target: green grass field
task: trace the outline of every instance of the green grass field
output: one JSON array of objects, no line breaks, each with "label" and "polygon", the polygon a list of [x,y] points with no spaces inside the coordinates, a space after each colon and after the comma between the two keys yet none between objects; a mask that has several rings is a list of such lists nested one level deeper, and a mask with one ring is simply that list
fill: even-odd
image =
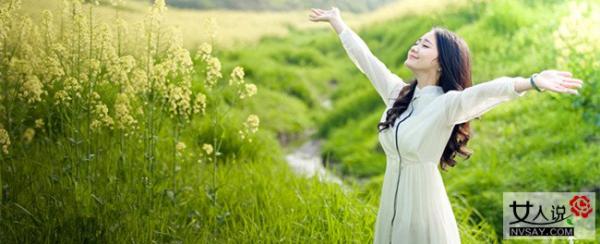
[{"label": "green grass field", "polygon": [[[240,11],[199,11],[170,8],[160,14],[162,22],[148,18],[145,2],[127,2],[118,9],[125,22],[114,24],[115,9],[107,4],[91,8],[85,3],[79,12],[69,9],[62,15],[58,3],[23,1],[23,8],[14,12],[3,2],[0,18],[0,99],[0,143],[3,147],[0,159],[0,243],[151,243],[371,243],[386,160],[377,140],[376,123],[384,107],[367,78],[351,63],[332,29],[307,20],[308,11],[258,14]],[[348,16],[349,22],[383,62],[406,81],[412,78],[402,63],[412,42],[435,25],[442,25],[464,37],[472,51],[474,84],[502,76],[525,76],[550,68],[569,70],[585,81],[580,97],[530,92],[518,100],[504,104],[471,123],[473,132],[469,145],[475,154],[442,174],[456,216],[463,243],[568,243],[502,240],[502,191],[593,191],[600,196],[599,42],[593,29],[600,21],[595,14],[600,8],[595,1],[517,1],[501,0],[436,4],[405,1],[373,12]],[[297,176],[287,167],[284,156],[305,140],[324,139],[322,156],[350,189]],[[211,15],[216,17],[220,28],[211,51],[200,45],[211,32],[191,24]],[[53,20],[47,14],[35,15],[30,23],[17,14],[29,15],[51,8]],[[183,26],[181,38],[167,27]],[[306,131],[317,130],[314,138],[307,137]],[[273,23],[273,28],[249,28]],[[330,98],[333,109],[321,105]],[[595,238],[600,241],[600,227]],[[140,19],[144,25],[134,25]]]}]

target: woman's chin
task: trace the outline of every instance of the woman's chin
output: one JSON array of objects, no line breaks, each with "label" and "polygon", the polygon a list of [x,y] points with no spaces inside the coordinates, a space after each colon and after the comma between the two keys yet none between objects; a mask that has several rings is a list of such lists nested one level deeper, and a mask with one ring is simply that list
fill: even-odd
[{"label": "woman's chin", "polygon": [[408,59],[404,62],[404,64],[407,68],[412,69],[413,65],[411,61]]}]

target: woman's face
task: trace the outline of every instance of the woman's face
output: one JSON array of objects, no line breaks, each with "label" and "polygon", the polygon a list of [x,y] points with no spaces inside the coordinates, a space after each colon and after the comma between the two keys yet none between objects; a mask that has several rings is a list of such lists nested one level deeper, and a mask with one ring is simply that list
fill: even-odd
[{"label": "woman's face", "polygon": [[439,64],[437,59],[438,55],[437,46],[435,35],[433,31],[429,31],[422,36],[413,44],[408,53],[406,61],[404,63],[407,67],[413,71],[430,71],[434,72],[438,70]]}]

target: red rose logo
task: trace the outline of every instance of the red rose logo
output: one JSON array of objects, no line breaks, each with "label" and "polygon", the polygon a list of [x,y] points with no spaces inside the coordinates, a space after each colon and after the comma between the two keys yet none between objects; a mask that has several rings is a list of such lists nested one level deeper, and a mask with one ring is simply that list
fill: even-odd
[{"label": "red rose logo", "polygon": [[569,203],[571,207],[571,212],[576,216],[580,216],[584,218],[587,218],[588,216],[592,211],[593,210],[591,206],[590,200],[587,196],[583,195],[580,196],[576,195],[569,201]]}]

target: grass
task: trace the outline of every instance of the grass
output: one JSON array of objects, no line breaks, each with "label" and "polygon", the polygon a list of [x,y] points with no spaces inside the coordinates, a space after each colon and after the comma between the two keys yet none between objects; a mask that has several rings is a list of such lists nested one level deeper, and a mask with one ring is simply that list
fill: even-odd
[{"label": "grass", "polygon": [[[216,34],[215,44],[221,49],[232,49],[250,46],[259,42],[265,37],[284,37],[297,31],[302,31],[329,28],[322,24],[313,23],[308,20],[309,9],[289,11],[252,11],[230,10],[204,10],[180,9],[170,6],[165,18],[169,25],[179,27],[183,33],[195,33],[191,35],[185,35],[184,44],[188,49],[195,49],[202,42],[210,40],[211,32]],[[363,13],[344,12],[344,16],[352,26],[366,26],[370,24],[384,21],[406,13],[442,8],[448,4],[462,4],[464,0],[445,0],[441,2],[426,2],[411,0],[393,2],[383,6],[374,11]],[[122,18],[131,23],[143,21],[144,14],[150,6],[149,1],[127,0],[118,8]],[[28,0],[23,0],[23,11],[36,18],[42,10],[47,9],[58,11],[61,9],[59,0],[44,1]],[[95,8],[95,13],[99,19],[112,20],[116,9],[109,4],[103,4]],[[216,20],[216,25],[206,23],[209,18]],[[260,28],[266,26],[269,28]]]},{"label": "grass", "polygon": [[[225,75],[237,65],[244,67],[246,81],[258,84],[258,95],[240,106],[232,106],[236,92],[213,93],[208,99],[208,106],[217,104],[216,111],[232,107],[229,119],[220,119],[215,128],[210,119],[196,120],[180,132],[180,140],[188,145],[185,152],[173,161],[173,121],[166,119],[157,135],[155,171],[150,176],[142,142],[131,140],[126,153],[128,161],[119,166],[118,132],[106,131],[95,136],[96,154],[92,160],[74,160],[76,146],[69,135],[37,133],[31,144],[23,143],[18,135],[13,137],[11,157],[2,157],[0,168],[3,190],[0,227],[0,243],[59,242],[63,243],[82,242],[223,242],[358,243],[371,242],[385,164],[375,133],[375,123],[383,110],[381,101],[368,82],[347,58],[336,36],[322,25],[306,22],[304,11],[274,14],[227,11],[192,11],[172,8],[166,14],[167,23],[183,26],[184,33],[199,33],[185,37],[186,46],[193,47],[206,33],[193,24],[212,14],[222,19],[219,46],[238,41],[245,44],[225,49],[216,48],[213,54],[221,58]],[[501,239],[501,192],[518,190],[528,191],[561,191],[598,190],[600,169],[597,127],[583,116],[589,105],[578,106],[573,98],[531,92],[521,99],[500,106],[472,123],[474,135],[468,146],[476,153],[443,175],[464,243],[498,243]],[[537,53],[538,47],[547,47],[547,39],[568,13],[567,4],[561,1],[473,2],[453,8],[446,5],[420,1],[405,1],[394,6],[358,16],[348,14],[348,19],[377,55],[406,81],[411,73],[400,65],[411,43],[434,24],[442,24],[466,38],[474,55],[474,79],[479,82],[501,75],[525,75],[554,65],[559,52],[551,47]],[[289,148],[282,148],[282,138],[293,138],[289,145],[296,145],[306,131],[316,127],[325,141],[323,156],[343,175],[344,181],[352,190],[347,192],[338,186],[294,176],[283,159]],[[261,119],[260,129],[251,143],[240,139],[237,133],[248,113],[257,113]],[[202,146],[223,135],[218,163],[209,160]],[[133,2],[121,7],[120,14],[131,20],[138,20],[145,3]],[[194,92],[203,91],[204,66],[195,65]],[[53,3],[25,1],[25,12],[37,12]],[[114,8],[100,5],[95,12],[101,16],[113,16]],[[44,105],[22,113],[46,114]],[[262,26],[276,22],[275,27],[248,31],[252,26]],[[329,97],[334,105],[331,111],[320,104]],[[36,117],[30,117],[24,123],[29,126]],[[594,72],[585,79],[598,80]],[[281,36],[271,36],[274,28]]]}]

